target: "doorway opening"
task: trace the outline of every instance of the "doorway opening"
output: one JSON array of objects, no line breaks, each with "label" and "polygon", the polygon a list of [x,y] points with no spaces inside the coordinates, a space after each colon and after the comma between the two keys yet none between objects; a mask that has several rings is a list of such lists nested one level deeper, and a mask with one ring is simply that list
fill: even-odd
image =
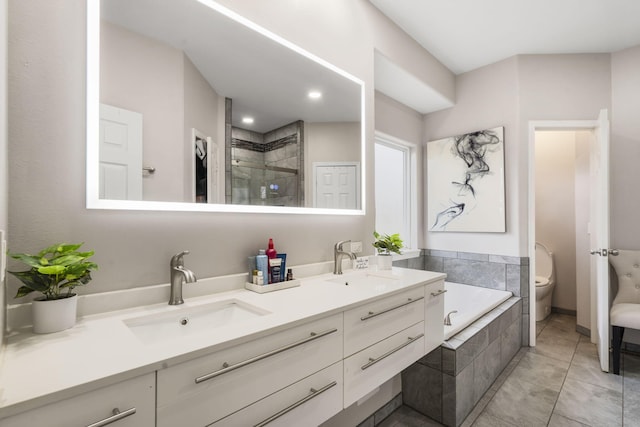
[{"label": "doorway opening", "polygon": [[[538,250],[536,257],[545,256],[549,259],[537,259],[530,265],[536,276],[536,311],[531,313],[539,322],[552,312],[575,315],[578,332],[590,336],[591,323],[589,216],[591,187],[590,178],[590,150],[595,136],[593,130],[536,130],[535,135],[535,241],[550,251],[548,256],[545,251]],[[551,269],[542,267],[550,261]]]},{"label": "doorway opening", "polygon": [[[589,296],[589,316],[586,315],[586,308],[578,310],[578,288],[576,288],[576,314],[580,313],[582,326],[589,329],[591,341],[597,344],[602,371],[608,371],[609,322],[608,317],[609,287],[607,250],[592,250],[596,248],[608,248],[609,244],[609,165],[609,123],[607,110],[601,110],[598,119],[581,121],[529,121],[528,168],[529,172],[528,187],[528,252],[530,260],[529,277],[529,345],[536,346],[536,276],[535,272],[536,260],[535,240],[542,237],[536,231],[536,181],[537,175],[536,166],[536,131],[574,131],[567,138],[574,141],[583,140],[583,145],[588,145],[589,158],[588,211],[583,203],[576,204],[576,198],[575,163],[578,157],[574,157],[574,173],[573,194],[569,197],[565,196],[573,206],[573,227],[577,230],[575,211],[579,208],[579,214],[588,212],[586,227],[590,251],[589,268],[581,267],[581,273],[589,271],[589,290],[584,296],[584,285],[580,289],[581,298]],[[573,237],[576,253],[574,260],[584,261],[583,254],[577,254],[584,242],[578,243],[578,238]],[[559,206],[546,208],[553,209],[556,216],[567,216]],[[579,218],[578,223],[583,224],[579,236],[584,239],[584,220]],[[563,194],[556,186],[551,192]],[[578,152],[586,148],[580,144]],[[584,191],[580,189],[578,195],[584,195]],[[575,144],[573,156],[576,156]],[[581,308],[585,302],[581,299]],[[565,240],[564,245],[571,245]]]}]

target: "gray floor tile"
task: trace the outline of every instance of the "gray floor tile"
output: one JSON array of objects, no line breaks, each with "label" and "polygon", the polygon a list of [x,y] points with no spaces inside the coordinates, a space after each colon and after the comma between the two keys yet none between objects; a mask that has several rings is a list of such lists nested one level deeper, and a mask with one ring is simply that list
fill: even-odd
[{"label": "gray floor tile", "polygon": [[535,353],[561,360],[569,362],[571,361],[578,342],[558,337],[552,334],[545,335],[544,329],[537,338],[535,347],[530,350]]},{"label": "gray floor tile", "polygon": [[548,321],[547,319],[540,321],[536,321],[536,336],[539,335],[546,325]]},{"label": "gray floor tile", "polygon": [[570,365],[569,362],[562,361],[555,359],[533,352],[527,352],[511,374],[511,377],[515,377],[527,382],[536,384],[553,390],[559,392],[561,388]]},{"label": "gray floor tile", "polygon": [[618,392],[599,386],[586,383],[585,382],[567,379],[562,389],[554,412],[560,415],[585,424],[595,426],[605,426],[609,427],[622,426],[622,393]]},{"label": "gray floor tile", "polygon": [[[600,367],[598,356],[588,350],[580,354],[577,350],[566,378],[582,381],[594,385],[605,387],[618,392],[622,392],[623,384],[623,380],[621,376],[603,372]],[[595,351],[596,345],[588,343],[587,346],[592,346]],[[586,350],[586,345],[582,348]]]},{"label": "gray floor tile", "polygon": [[488,414],[485,413],[480,416],[477,419],[472,425],[474,427],[516,427],[516,425],[510,423]]},{"label": "gray floor tile", "polygon": [[551,427],[590,427],[587,425],[579,422],[565,417],[556,413],[553,413],[548,426]]},{"label": "gray floor tile", "polygon": [[536,384],[528,383],[510,375],[484,411],[489,415],[519,426],[546,426],[550,418],[558,395],[557,391]]},{"label": "gray floor tile", "polygon": [[622,363],[623,369],[621,370],[623,383],[623,425],[626,427],[635,427],[640,426],[640,357],[633,355],[624,354],[622,358]]},{"label": "gray floor tile", "polygon": [[571,330],[561,323],[557,323],[550,321],[542,331],[539,335],[540,338],[548,336],[556,337],[565,339],[576,343],[580,340],[581,334],[580,334],[574,330]]},{"label": "gray floor tile", "polygon": [[570,331],[575,331],[577,320],[575,316],[555,313],[548,317],[548,321],[549,319],[548,325],[550,325]]}]

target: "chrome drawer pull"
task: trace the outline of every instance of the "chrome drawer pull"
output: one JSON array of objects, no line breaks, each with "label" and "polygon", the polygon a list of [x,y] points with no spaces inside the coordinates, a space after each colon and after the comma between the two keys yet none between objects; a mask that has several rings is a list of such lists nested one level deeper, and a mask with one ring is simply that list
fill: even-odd
[{"label": "chrome drawer pull", "polygon": [[117,407],[112,410],[113,415],[107,418],[89,425],[86,427],[102,427],[108,425],[125,418],[132,415],[136,413],[136,408],[134,407],[121,412]]},{"label": "chrome drawer pull", "polygon": [[223,369],[201,376],[195,379],[196,384],[203,382],[229,372],[280,353],[320,338],[338,331],[338,328],[333,329],[318,333],[311,332],[310,336],[301,340],[252,358],[246,360],[233,365],[229,365],[225,362],[223,365]]},{"label": "chrome drawer pull", "polygon": [[365,316],[361,317],[361,320],[364,321],[369,319],[405,306],[414,302],[420,301],[421,300],[425,298],[421,296],[419,297],[414,299],[410,298],[405,302],[378,312],[371,312],[371,311]]},{"label": "chrome drawer pull", "polygon": [[399,346],[389,351],[381,356],[377,358],[369,358],[369,362],[362,366],[361,365],[361,369],[364,370],[368,368],[389,356],[423,337],[425,335],[422,333],[412,338],[410,336],[407,341]]},{"label": "chrome drawer pull", "polygon": [[446,292],[448,291],[446,290],[439,290],[436,292],[431,292],[431,296],[435,297],[445,293]]},{"label": "chrome drawer pull", "polygon": [[310,394],[300,400],[285,408],[273,415],[259,423],[254,426],[257,427],[263,427],[279,418],[289,412],[324,392],[337,385],[337,381],[334,381],[329,384],[317,390],[313,388],[310,389]]}]

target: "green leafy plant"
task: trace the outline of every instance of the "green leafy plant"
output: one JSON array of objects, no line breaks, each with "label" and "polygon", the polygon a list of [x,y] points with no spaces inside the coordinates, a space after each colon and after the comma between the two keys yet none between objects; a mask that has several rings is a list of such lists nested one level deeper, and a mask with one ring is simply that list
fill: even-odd
[{"label": "green leafy plant", "polygon": [[373,244],[379,254],[389,254],[392,252],[398,254],[400,254],[403,247],[403,242],[400,237],[398,233],[390,235],[381,235],[375,231],[373,233],[374,238],[376,239]]},{"label": "green leafy plant", "polygon": [[[94,251],[81,252],[77,251],[83,244],[66,244],[62,243],[53,245],[42,250],[36,255],[21,253],[8,254],[12,257],[32,268],[26,271],[17,272],[9,271],[9,273],[18,278],[24,284],[17,291],[16,298],[25,296],[34,291],[42,293],[45,300],[54,300],[71,296],[71,292],[75,287],[85,285],[91,281],[90,271],[98,269],[98,265],[86,259],[94,255]],[[63,289],[68,290],[63,295]]]}]

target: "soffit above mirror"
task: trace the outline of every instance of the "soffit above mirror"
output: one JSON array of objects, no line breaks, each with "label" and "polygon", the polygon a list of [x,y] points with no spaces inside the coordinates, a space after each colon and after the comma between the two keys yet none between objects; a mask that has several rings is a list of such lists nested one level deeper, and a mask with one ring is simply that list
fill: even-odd
[{"label": "soffit above mirror", "polygon": [[375,50],[374,61],[375,89],[378,91],[403,104],[422,114],[426,114],[448,108],[453,107],[455,103],[439,93],[426,83],[422,81],[379,52]]}]

